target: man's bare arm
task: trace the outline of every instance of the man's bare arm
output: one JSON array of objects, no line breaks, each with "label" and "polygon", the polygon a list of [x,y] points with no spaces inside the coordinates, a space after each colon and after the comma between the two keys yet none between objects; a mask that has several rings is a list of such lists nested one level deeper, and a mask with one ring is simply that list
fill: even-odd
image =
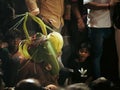
[{"label": "man's bare arm", "polygon": [[38,15],[39,13],[39,9],[37,5],[37,1],[35,0],[25,0],[26,2],[27,7],[29,11],[32,15]]}]

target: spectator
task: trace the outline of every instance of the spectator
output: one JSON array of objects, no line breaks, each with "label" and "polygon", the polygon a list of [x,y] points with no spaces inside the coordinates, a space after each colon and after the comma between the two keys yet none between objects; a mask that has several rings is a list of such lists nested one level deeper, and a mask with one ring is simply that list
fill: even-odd
[{"label": "spectator", "polygon": [[[92,90],[112,90],[112,89],[114,85],[113,83],[104,77],[100,77],[95,80],[91,82],[90,86]],[[114,89],[113,88],[113,90],[114,90]]]},{"label": "spectator", "polygon": [[45,1],[41,0],[33,0],[35,1],[31,0],[26,0],[26,4],[30,13],[37,16],[41,17],[43,21],[44,21],[58,32],[61,32],[61,29],[63,25],[63,20],[62,16],[63,18],[64,8],[64,0],[49,0]]},{"label": "spectator", "polygon": [[10,72],[9,76],[10,82],[10,86],[13,87],[16,83],[17,76],[18,70],[18,68],[20,64],[19,58],[17,54],[18,50],[19,43],[20,43],[23,37],[22,38],[22,34],[20,30],[16,29],[13,29],[9,30],[6,34],[6,39],[5,37],[7,44],[8,42],[8,46],[7,49],[9,53],[10,60],[9,61],[10,68],[8,69]]},{"label": "spectator", "polygon": [[89,35],[92,48],[91,51],[91,57],[93,62],[94,78],[97,78],[101,76],[101,66],[100,68],[101,64],[100,65],[101,61],[101,58],[103,50],[103,43],[106,37],[107,39],[111,34],[112,29],[110,28],[112,27],[110,13],[110,0],[84,0],[84,4],[85,4],[89,11],[88,14],[88,18],[87,22],[89,30],[89,34],[91,35]]},{"label": "spectator", "polygon": [[20,30],[16,29],[11,29],[13,30],[10,30],[5,34],[6,38],[5,37],[7,44],[8,42],[8,47],[7,47],[11,56],[15,54],[17,52],[18,48],[18,46],[20,42],[23,38],[22,33]]},{"label": "spectator", "polygon": [[[64,0],[66,1],[65,5],[66,3],[65,8],[64,19],[65,23],[63,28],[62,33],[64,41],[64,45],[62,51],[63,51],[62,54],[62,61],[66,68],[67,66],[68,68],[69,61],[71,57],[72,56],[78,51],[79,47],[79,46],[82,42],[86,42],[88,38],[87,39],[88,35],[87,37],[86,21],[85,19],[86,19],[87,10],[84,6],[83,4],[83,0]],[[67,70],[63,70],[66,71],[65,73],[65,75],[62,71],[63,75],[61,78],[64,78],[62,77],[67,76],[69,77],[70,71],[66,69]]]},{"label": "spectator", "polygon": [[119,78],[120,80],[120,47],[119,46],[120,42],[119,41],[120,37],[119,33],[120,35],[120,12],[119,14],[120,10],[120,0],[114,0],[112,4],[113,6],[113,17],[112,18],[115,30],[115,38],[117,50],[118,58],[118,66]]},{"label": "spectator", "polygon": [[[2,78],[6,86],[9,86],[10,82],[10,76],[9,78],[10,72],[10,66],[9,62],[10,64],[10,59],[8,50],[6,48],[2,48],[2,40],[0,42],[0,73],[3,73],[3,77]],[[1,39],[3,38],[0,38]]]},{"label": "spectator", "polygon": [[85,42],[84,44],[83,42],[79,48],[77,55],[73,58],[69,60],[69,68],[73,69],[71,80],[72,83],[82,83],[80,82],[85,83],[89,83],[92,79],[92,75],[91,60],[90,56],[91,52],[90,54],[91,49],[90,51],[91,47],[90,44]]},{"label": "spectator", "polygon": [[65,90],[91,90],[89,86],[87,84],[83,83],[76,83],[74,84],[68,85]]},{"label": "spectator", "polygon": [[39,81],[39,80],[32,78],[27,78],[29,79],[24,79],[18,82],[16,86],[15,85],[15,90],[58,90],[61,89],[57,86],[53,84],[50,84],[44,87],[43,87]]},{"label": "spectator", "polygon": [[47,90],[45,88],[41,86],[41,85],[37,79],[30,78],[28,79],[24,79],[18,82],[16,86],[15,85],[15,90]]},{"label": "spectator", "polygon": [[73,54],[74,52],[77,53],[75,52],[79,49],[79,45],[83,42],[89,41],[88,40],[88,31],[86,25],[87,16],[86,18],[87,14],[87,10],[85,6],[83,5],[83,1],[85,0],[71,0],[71,16],[70,25],[67,27],[71,27],[69,29],[69,31],[71,38],[70,37],[71,43]]}]

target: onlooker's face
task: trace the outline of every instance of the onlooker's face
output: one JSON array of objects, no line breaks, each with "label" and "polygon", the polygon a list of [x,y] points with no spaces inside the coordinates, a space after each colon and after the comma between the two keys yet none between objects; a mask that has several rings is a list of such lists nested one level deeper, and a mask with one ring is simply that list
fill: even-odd
[{"label": "onlooker's face", "polygon": [[79,50],[79,55],[81,60],[84,61],[85,61],[90,54],[88,50],[86,49],[88,48],[83,48]]}]

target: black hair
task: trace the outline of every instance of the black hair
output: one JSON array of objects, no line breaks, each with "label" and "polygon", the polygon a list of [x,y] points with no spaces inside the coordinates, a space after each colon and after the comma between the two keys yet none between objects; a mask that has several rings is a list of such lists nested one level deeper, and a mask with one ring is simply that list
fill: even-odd
[{"label": "black hair", "polygon": [[76,55],[73,57],[79,57],[79,53],[81,49],[82,51],[84,49],[90,53],[91,53],[91,46],[90,42],[86,41],[84,42],[82,42],[79,46],[74,55]]},{"label": "black hair", "polygon": [[89,52],[91,49],[91,44],[88,42],[82,42],[79,47],[79,49],[86,48]]},{"label": "black hair", "polygon": [[113,88],[114,84],[113,82],[103,77],[100,77],[95,80],[91,82],[90,86],[92,89],[93,90],[111,90]]},{"label": "black hair", "polygon": [[68,85],[66,89],[69,90],[90,90],[90,87],[85,83],[76,83],[74,84]]},{"label": "black hair", "polygon": [[22,33],[21,31],[17,29],[12,29],[14,30],[10,30],[6,33],[5,37],[6,36],[5,40],[8,42],[9,40],[13,40],[17,38],[21,38],[22,39],[23,38]]},{"label": "black hair", "polygon": [[37,79],[30,78],[28,79],[24,79],[18,82],[15,88],[15,90],[45,90],[45,88],[41,86],[41,85]]}]

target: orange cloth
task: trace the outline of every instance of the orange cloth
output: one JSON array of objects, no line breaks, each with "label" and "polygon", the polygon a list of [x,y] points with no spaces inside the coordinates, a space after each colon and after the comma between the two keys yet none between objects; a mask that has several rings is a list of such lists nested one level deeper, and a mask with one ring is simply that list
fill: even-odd
[{"label": "orange cloth", "polygon": [[26,0],[26,2],[28,9],[30,12],[37,9],[38,7],[39,9],[39,14],[38,15],[42,16],[44,18],[50,23],[57,29],[59,29],[62,25],[63,27],[64,22],[63,24],[63,20],[64,6],[64,0]]}]

